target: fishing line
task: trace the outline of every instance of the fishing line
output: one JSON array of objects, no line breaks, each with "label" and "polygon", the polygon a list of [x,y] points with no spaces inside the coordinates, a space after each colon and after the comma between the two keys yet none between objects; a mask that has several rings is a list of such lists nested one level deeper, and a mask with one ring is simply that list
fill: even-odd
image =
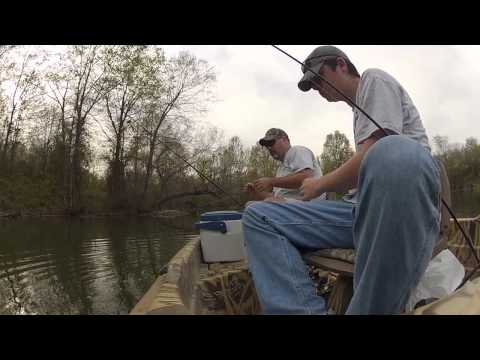
[{"label": "fishing line", "polygon": [[[160,142],[164,145],[166,149],[172,153],[187,164],[189,166],[202,178],[207,181],[214,186],[219,190],[226,195],[232,200],[240,207],[243,207],[243,204],[232,196],[220,186],[218,185],[212,180],[207,176],[204,174],[199,170],[192,164],[176,152],[164,141],[157,139]],[[146,129],[143,125],[140,124],[140,126],[147,134],[151,135],[152,133]],[[130,122],[129,123],[133,130],[133,127]]]}]

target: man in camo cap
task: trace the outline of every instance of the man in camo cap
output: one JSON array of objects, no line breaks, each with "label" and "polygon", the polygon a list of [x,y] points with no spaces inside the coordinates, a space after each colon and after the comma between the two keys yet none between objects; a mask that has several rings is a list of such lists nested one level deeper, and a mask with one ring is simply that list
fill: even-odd
[{"label": "man in camo cap", "polygon": [[[318,178],[322,176],[322,172],[318,162],[311,150],[303,146],[296,145],[291,146],[289,137],[283,129],[271,128],[266,133],[264,137],[259,140],[259,144],[268,150],[272,158],[280,162],[280,166],[277,170],[275,177],[263,177],[253,182],[246,185],[246,191],[256,200],[281,201],[285,199],[300,199],[302,196],[299,189],[303,182],[307,178]],[[325,198],[325,194],[321,194],[319,198]]]}]

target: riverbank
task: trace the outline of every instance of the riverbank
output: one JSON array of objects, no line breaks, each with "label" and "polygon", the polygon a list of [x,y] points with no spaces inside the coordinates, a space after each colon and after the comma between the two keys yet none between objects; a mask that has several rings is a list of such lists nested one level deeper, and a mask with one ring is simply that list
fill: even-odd
[{"label": "riverbank", "polygon": [[[121,211],[108,211],[101,207],[93,208],[87,208],[80,210],[73,211],[69,209],[51,207],[39,207],[25,206],[24,202],[15,203],[10,206],[0,202],[0,219],[32,218],[41,217],[90,218],[114,218],[123,217],[140,218],[145,217],[163,219],[168,219],[186,216],[199,217],[201,213],[219,210],[234,210],[235,207],[212,203],[207,202],[193,209],[183,208],[156,210],[146,211],[148,210],[125,209]],[[476,217],[480,212],[480,192],[452,192],[452,207],[457,217],[463,218]]]},{"label": "riverbank", "polygon": [[86,218],[107,218],[130,217],[145,217],[167,219],[196,215],[182,210],[165,210],[145,212],[130,212],[126,211],[122,212],[74,212],[64,209],[23,209],[21,210],[0,210],[0,218],[3,219],[29,218],[46,217],[63,217]]}]

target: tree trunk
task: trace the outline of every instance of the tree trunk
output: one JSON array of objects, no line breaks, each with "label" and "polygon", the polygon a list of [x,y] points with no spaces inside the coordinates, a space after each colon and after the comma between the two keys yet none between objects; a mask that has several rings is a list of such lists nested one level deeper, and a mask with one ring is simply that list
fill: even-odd
[{"label": "tree trunk", "polygon": [[122,124],[123,122],[121,121],[118,128],[118,132],[116,138],[115,151],[114,158],[112,164],[109,194],[110,200],[110,205],[113,210],[124,205],[125,199],[125,174],[124,170],[125,166],[123,160],[123,146],[122,148],[123,140],[123,136],[124,130]]},{"label": "tree trunk", "polygon": [[77,121],[76,127],[72,161],[71,182],[71,206],[70,210],[76,213],[81,210],[82,204],[82,177],[81,168],[82,146],[82,140],[81,138],[83,129],[82,125],[83,121],[80,117]]},{"label": "tree trunk", "polygon": [[155,145],[156,135],[154,135],[150,144],[149,154],[147,164],[146,170],[146,174],[144,184],[143,192],[141,197],[141,201],[140,206],[144,207],[149,184],[153,166],[153,158],[155,149]]},{"label": "tree trunk", "polygon": [[15,112],[15,106],[13,106],[12,110],[9,117],[8,122],[7,129],[3,146],[2,153],[2,163],[6,170],[8,167],[7,161],[6,163],[8,148],[10,140],[10,137],[13,131],[13,120]]}]

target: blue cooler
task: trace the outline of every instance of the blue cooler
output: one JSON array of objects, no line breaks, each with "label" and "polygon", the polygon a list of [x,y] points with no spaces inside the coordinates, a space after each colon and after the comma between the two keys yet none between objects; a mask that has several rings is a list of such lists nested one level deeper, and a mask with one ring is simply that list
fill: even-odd
[{"label": "blue cooler", "polygon": [[200,217],[200,221],[195,224],[195,227],[200,230],[200,236],[203,259],[205,263],[218,262],[232,262],[246,259],[246,253],[243,236],[241,220],[242,216],[242,212],[236,211],[217,211],[204,213]]}]

